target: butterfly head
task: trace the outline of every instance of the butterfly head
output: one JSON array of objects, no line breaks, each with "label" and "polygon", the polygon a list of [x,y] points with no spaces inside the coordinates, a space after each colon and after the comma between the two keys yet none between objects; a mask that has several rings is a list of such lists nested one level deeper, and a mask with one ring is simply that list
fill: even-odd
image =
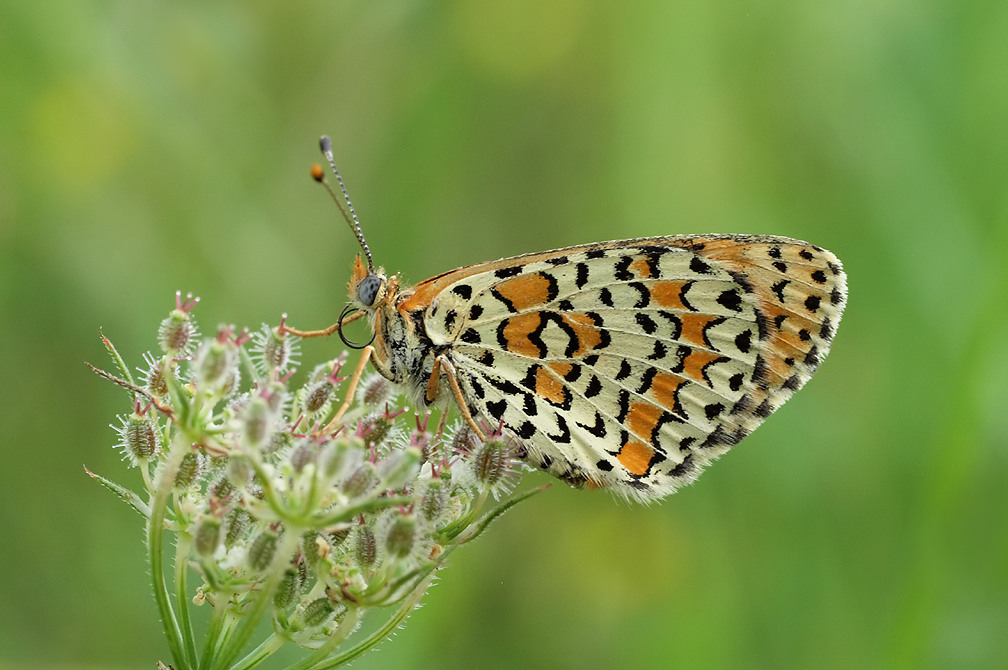
[{"label": "butterfly head", "polygon": [[358,255],[355,260],[352,274],[348,286],[348,292],[350,301],[354,306],[373,313],[386,303],[393,302],[398,291],[398,282],[396,277],[387,277],[381,268],[376,269],[368,264]]}]

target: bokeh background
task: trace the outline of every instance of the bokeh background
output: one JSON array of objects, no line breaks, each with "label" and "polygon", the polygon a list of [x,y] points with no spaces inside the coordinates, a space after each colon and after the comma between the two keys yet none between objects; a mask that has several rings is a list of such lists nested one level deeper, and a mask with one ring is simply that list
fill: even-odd
[{"label": "bokeh background", "polygon": [[[1008,663],[1008,114],[1008,3],[982,0],[838,2],[700,0],[624,3],[524,0],[508,2],[202,2],[17,0],[0,4],[0,454],[0,666],[7,668],[149,668],[167,655],[144,571],[141,519],[86,477],[81,465],[130,483],[107,426],[124,407],[123,393],[89,373],[82,361],[106,362],[98,327],[137,365],[179,288],[203,296],[196,315],[207,331],[222,321],[255,327],[285,311],[302,327],[327,326],[340,311],[355,244],[328,198],[308,176],[319,134],[328,132],[378,261],[414,281],[463,264],[588,241],[689,232],[775,233],[806,239],[837,252],[850,274],[850,302],[832,353],[810,385],[695,485],[659,505],[640,507],[558,485],[512,512],[478,542],[460,552],[404,629],[354,668],[868,668],[994,668]],[[304,361],[330,356],[337,342],[312,343]]]}]

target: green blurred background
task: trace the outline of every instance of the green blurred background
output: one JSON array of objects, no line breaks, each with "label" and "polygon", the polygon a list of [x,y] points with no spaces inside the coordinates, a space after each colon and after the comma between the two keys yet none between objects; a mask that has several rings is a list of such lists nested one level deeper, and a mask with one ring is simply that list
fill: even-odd
[{"label": "green blurred background", "polygon": [[[775,233],[806,239],[835,251],[849,270],[850,302],[832,353],[813,382],[697,484],[659,505],[640,507],[558,485],[506,516],[485,538],[459,553],[403,631],[353,668],[761,668],[994,668],[1008,664],[1008,163],[1008,3],[997,1],[802,2],[790,0],[596,3],[579,0],[500,2],[15,2],[0,4],[0,313],[2,465],[0,469],[0,668],[150,668],[167,655],[145,573],[140,518],[86,477],[81,466],[135,484],[111,448],[113,415],[126,410],[121,392],[89,373],[83,360],[106,364],[98,327],[137,365],[179,288],[203,296],[196,315],[208,332],[220,321],[255,326],[286,311],[299,327],[327,326],[340,311],[355,244],[330,201],[308,176],[319,134],[329,133],[378,262],[413,282],[456,266],[518,253],[619,237],[705,232]],[[306,363],[332,355],[336,341],[306,345]]]}]

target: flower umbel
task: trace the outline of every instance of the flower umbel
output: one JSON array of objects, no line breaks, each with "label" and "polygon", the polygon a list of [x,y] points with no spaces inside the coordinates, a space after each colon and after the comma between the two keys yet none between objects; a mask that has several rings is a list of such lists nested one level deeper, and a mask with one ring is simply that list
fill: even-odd
[{"label": "flower umbel", "polygon": [[[518,444],[496,431],[483,443],[467,428],[454,428],[452,440],[428,430],[428,417],[417,417],[403,409],[388,380],[345,373],[346,353],[318,365],[301,386],[291,384],[298,355],[297,339],[282,329],[265,326],[250,337],[225,326],[213,337],[200,339],[191,313],[198,299],[176,295],[176,305],[157,331],[160,356],[146,353],[138,385],[112,344],[103,337],[121,376],[97,372],[130,391],[131,413],[118,416],[116,448],[141,472],[143,488],[138,492],[88,472],[146,518],[148,558],[155,597],[176,668],[217,667],[254,668],[287,642],[309,651],[299,667],[331,668],[349,662],[389,635],[418,604],[451,551],[480,534],[491,521],[531,492],[484,510],[487,501],[508,496],[518,480]],[[369,610],[396,605],[387,622],[367,637],[352,635]],[[206,643],[197,645],[191,623],[191,606],[211,605]],[[175,537],[175,571],[162,564],[168,533]],[[252,638],[266,616],[273,621],[271,634],[254,647]],[[186,579],[193,574],[202,581],[193,589]]]}]

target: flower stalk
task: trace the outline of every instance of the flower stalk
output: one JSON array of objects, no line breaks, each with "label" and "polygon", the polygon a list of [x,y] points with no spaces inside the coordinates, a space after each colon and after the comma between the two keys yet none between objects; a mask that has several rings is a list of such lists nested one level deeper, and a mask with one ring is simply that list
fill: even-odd
[{"label": "flower stalk", "polygon": [[[335,668],[350,662],[388,637],[419,603],[452,551],[480,534],[490,522],[532,492],[510,496],[521,470],[517,445],[492,430],[483,444],[466,428],[455,427],[445,435],[428,432],[428,417],[415,417],[402,406],[389,382],[377,375],[359,380],[342,376],[347,354],[318,364],[302,384],[295,384],[299,340],[282,328],[265,326],[252,335],[222,326],[213,336],[201,337],[192,312],[198,300],[177,294],[174,308],[158,329],[159,354],[148,352],[135,377],[109,339],[101,337],[118,374],[92,369],[128,391],[131,411],[112,425],[125,461],[140,472],[138,491],[86,471],[145,518],[148,561],[156,607],[176,670],[253,669],[287,644],[307,650],[295,668]],[[355,633],[361,621],[375,609],[396,607],[373,633],[359,640]],[[194,635],[194,618],[209,619],[206,638],[199,642]],[[252,639],[266,617],[273,622],[273,632],[259,641]],[[174,542],[173,565],[164,566],[168,542]]]}]

